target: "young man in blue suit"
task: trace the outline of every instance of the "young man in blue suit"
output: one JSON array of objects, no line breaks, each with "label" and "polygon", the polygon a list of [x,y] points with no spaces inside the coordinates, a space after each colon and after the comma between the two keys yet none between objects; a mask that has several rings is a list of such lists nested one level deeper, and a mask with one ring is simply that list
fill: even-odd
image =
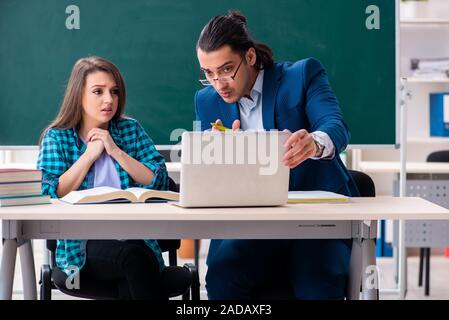
[{"label": "young man in blue suit", "polygon": [[[249,34],[244,16],[231,10],[228,15],[213,17],[202,31],[197,44],[197,54],[201,70],[200,81],[207,87],[197,92],[195,98],[196,117],[201,123],[202,130],[210,129],[211,121],[233,129],[278,130],[288,130],[292,133],[285,145],[286,150],[283,163],[291,169],[289,190],[325,190],[358,197],[358,190],[339,156],[349,143],[349,132],[342,115],[339,104],[331,88],[323,66],[315,59],[306,59],[294,63],[274,62],[272,52],[267,45],[255,42]],[[291,286],[296,299],[344,299],[348,275],[351,243],[347,240],[212,240],[208,254],[206,283],[209,299],[250,299],[257,296],[257,292],[273,284],[285,283],[285,287]]]}]

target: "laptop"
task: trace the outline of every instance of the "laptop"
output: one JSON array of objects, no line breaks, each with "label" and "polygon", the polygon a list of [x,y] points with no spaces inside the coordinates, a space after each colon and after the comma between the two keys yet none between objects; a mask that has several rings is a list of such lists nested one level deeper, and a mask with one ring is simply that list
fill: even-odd
[{"label": "laptop", "polygon": [[289,175],[290,169],[283,164],[284,144],[289,137],[288,133],[276,131],[244,132],[228,132],[224,133],[208,131],[206,132],[184,132],[182,136],[181,168],[180,183],[180,199],[178,205],[182,207],[237,207],[260,206],[277,206],[286,204],[288,197]]}]

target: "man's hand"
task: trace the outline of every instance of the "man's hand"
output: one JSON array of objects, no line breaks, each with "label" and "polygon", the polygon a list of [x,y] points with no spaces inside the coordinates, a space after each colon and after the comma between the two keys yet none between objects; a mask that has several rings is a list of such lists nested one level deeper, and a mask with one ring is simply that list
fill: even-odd
[{"label": "man's hand", "polygon": [[[214,131],[221,132],[223,131],[219,129],[218,126],[223,126],[222,121],[219,119],[217,119],[215,123],[216,125],[217,126],[213,126],[212,129]],[[240,120],[235,120],[232,125],[232,130],[235,132],[240,130]]]},{"label": "man's hand", "polygon": [[[308,159],[315,156],[317,152],[317,149],[312,136],[307,130],[303,129],[292,134],[288,139],[284,145],[286,151],[283,159],[283,163],[291,169],[296,167],[303,162]],[[288,130],[283,130],[290,133],[292,133]]]}]

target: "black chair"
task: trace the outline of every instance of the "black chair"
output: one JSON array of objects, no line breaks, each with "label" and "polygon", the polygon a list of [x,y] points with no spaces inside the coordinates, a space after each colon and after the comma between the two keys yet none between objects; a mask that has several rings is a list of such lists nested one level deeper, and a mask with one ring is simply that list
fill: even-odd
[{"label": "black chair", "polygon": [[[51,300],[51,295],[52,289],[57,289],[66,294],[77,297],[91,299],[96,299],[115,300],[119,299],[119,295],[117,283],[100,281],[97,279],[90,279],[83,276],[82,285],[79,289],[68,289],[66,286],[67,275],[60,269],[56,265],[55,258],[56,244],[56,240],[47,240],[47,248],[50,252],[50,265],[44,264],[41,269],[40,280],[40,300]],[[199,277],[196,264],[187,263],[182,267],[177,265],[177,251],[180,246],[180,240],[158,240],[161,251],[169,253],[169,265],[164,270],[162,274],[162,280],[165,293],[170,298],[182,295],[182,300],[200,300],[200,288]],[[170,182],[169,189],[172,191],[178,191],[178,187],[170,177]]]},{"label": "black chair", "polygon": [[[427,248],[420,248],[419,272],[418,279],[418,285],[420,288],[423,284],[423,273],[425,269],[425,282],[424,287],[425,295],[429,297],[430,291],[430,266],[431,248],[425,247]],[[428,162],[449,162],[449,150],[445,150],[443,151],[437,151],[429,154],[426,160]]]},{"label": "black chair", "polygon": [[376,195],[375,186],[373,181],[370,176],[365,173],[358,171],[353,170],[349,170],[350,173],[359,191],[361,197],[375,197]]},{"label": "black chair", "polygon": [[[285,281],[276,281],[268,279],[265,286],[257,291],[253,296],[252,299],[257,300],[294,300],[295,296],[293,290],[287,278]],[[359,171],[349,170],[350,173],[359,191],[361,197],[375,197],[375,186],[373,181],[370,176],[364,173]]]}]

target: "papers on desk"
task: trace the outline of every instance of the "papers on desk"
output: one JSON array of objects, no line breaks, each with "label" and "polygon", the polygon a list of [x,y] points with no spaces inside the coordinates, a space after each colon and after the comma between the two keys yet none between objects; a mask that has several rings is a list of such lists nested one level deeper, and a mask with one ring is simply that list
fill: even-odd
[{"label": "papers on desk", "polygon": [[343,195],[331,192],[325,191],[290,191],[288,194],[288,203],[318,203],[341,202],[348,202],[350,199],[350,197]]}]

